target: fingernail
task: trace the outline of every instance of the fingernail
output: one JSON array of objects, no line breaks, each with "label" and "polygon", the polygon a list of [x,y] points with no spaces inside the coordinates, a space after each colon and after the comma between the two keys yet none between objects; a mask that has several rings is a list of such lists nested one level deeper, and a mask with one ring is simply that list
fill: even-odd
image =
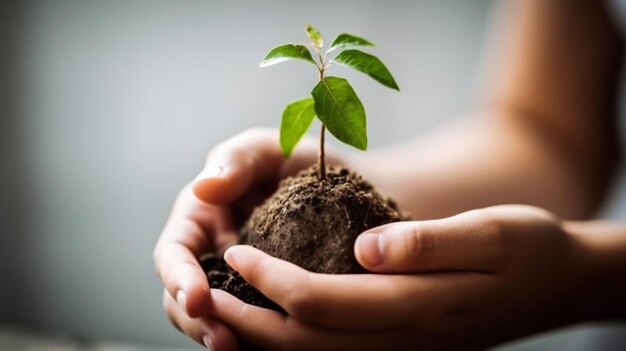
[{"label": "fingernail", "polygon": [[234,246],[229,248],[224,252],[223,256],[224,260],[232,267],[236,262],[236,258],[235,257],[237,254],[237,248]]},{"label": "fingernail", "polygon": [[204,179],[215,178],[220,178],[225,172],[225,167],[222,165],[210,165],[201,171],[201,173],[196,177],[195,181],[199,181]]},{"label": "fingernail", "polygon": [[382,264],[383,260],[381,245],[381,241],[382,235],[378,234],[368,233],[366,232],[357,237],[355,244],[355,248],[359,258],[364,264],[370,267],[374,267]]},{"label": "fingernail", "polygon": [[187,313],[186,304],[186,294],[181,290],[179,290],[176,295],[176,300],[179,305],[184,312]]},{"label": "fingernail", "polygon": [[215,349],[213,345],[212,341],[209,335],[207,335],[202,338],[204,344],[208,350],[214,351]]}]

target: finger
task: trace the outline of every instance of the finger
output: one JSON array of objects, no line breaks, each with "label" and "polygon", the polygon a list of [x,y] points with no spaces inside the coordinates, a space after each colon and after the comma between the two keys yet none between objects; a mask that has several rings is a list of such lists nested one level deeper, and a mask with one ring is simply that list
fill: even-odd
[{"label": "finger", "polygon": [[[420,282],[411,280],[409,276],[376,276],[364,274],[350,275],[331,275],[311,273],[293,264],[270,256],[250,246],[233,246],[226,251],[224,257],[230,266],[240,273],[244,279],[286,310],[288,314],[301,321],[318,325],[351,329],[381,329],[400,326],[404,321],[397,317],[406,314],[406,304],[394,302],[403,301],[407,302],[415,300],[415,296],[410,296]],[[362,306],[368,306],[365,310]]]},{"label": "finger", "polygon": [[479,271],[492,272],[502,265],[506,252],[506,222],[502,217],[487,210],[474,210],[446,219],[427,221],[415,221],[392,223],[371,229],[361,234],[355,242],[355,255],[358,261],[364,268],[377,273],[413,273],[439,271]]},{"label": "finger", "polygon": [[193,190],[197,197],[206,202],[216,204],[229,204],[238,199],[250,188],[253,183],[260,183],[272,179],[276,179],[284,159],[278,146],[276,133],[272,130],[260,129],[252,129],[239,134],[215,147],[208,157],[205,167],[194,182]]},{"label": "finger", "polygon": [[197,342],[206,346],[209,350],[222,351],[236,351],[238,347],[237,338],[232,330],[223,323],[214,318],[209,318],[205,317],[200,319],[193,319],[189,317],[171,297],[167,291],[164,291],[163,300],[164,308],[168,317],[174,326]]},{"label": "finger", "polygon": [[197,259],[201,254],[228,246],[235,242],[237,237],[222,209],[208,207],[212,206],[199,202],[191,192],[190,188],[186,187],[178,197],[171,215],[158,241],[154,251],[154,259],[157,272],[169,293],[191,317],[197,317],[208,312],[210,296],[209,284],[206,276],[199,264]]},{"label": "finger", "polygon": [[[393,349],[394,345],[407,344],[407,337],[399,332],[393,331],[385,331],[373,333],[353,332],[318,327],[304,324],[294,319],[271,310],[244,303],[233,296],[221,290],[213,290],[214,306],[212,310],[215,316],[230,326],[245,340],[264,349],[271,350],[330,350],[374,350]],[[419,336],[415,333],[413,341],[419,340]]]},{"label": "finger", "polygon": [[[294,319],[308,324],[354,331],[374,331],[398,329],[419,325],[424,332],[433,332],[451,326],[460,327],[465,321],[464,316],[479,315],[484,306],[495,300],[500,277],[496,275],[473,272],[452,272],[420,275],[336,274],[318,274],[309,272],[293,264],[270,256],[250,246],[234,246],[225,251],[225,259],[245,280],[283,308]],[[469,313],[473,308],[475,313]]]},{"label": "finger", "polygon": [[176,201],[170,217],[170,221],[181,221],[179,222],[191,221],[195,226],[199,227],[200,231],[193,231],[201,235],[192,235],[183,231],[171,231],[172,237],[184,241],[186,246],[192,249],[194,253],[199,254],[206,253],[208,250],[215,251],[221,254],[226,248],[235,244],[238,239],[238,235],[232,212],[228,207],[214,205],[205,203],[199,200],[192,192],[191,185],[187,185],[181,192]]},{"label": "finger", "polygon": [[[214,148],[209,154],[204,168],[194,181],[193,191],[199,199],[209,203],[218,204],[229,204],[238,199],[249,190],[252,184],[259,184],[267,182],[274,182],[313,164],[317,156],[317,144],[312,140],[304,137],[289,158],[285,159],[279,147],[277,130],[262,128],[254,128],[243,132],[225,141]],[[327,163],[341,163],[338,152],[329,146],[327,152]]]}]

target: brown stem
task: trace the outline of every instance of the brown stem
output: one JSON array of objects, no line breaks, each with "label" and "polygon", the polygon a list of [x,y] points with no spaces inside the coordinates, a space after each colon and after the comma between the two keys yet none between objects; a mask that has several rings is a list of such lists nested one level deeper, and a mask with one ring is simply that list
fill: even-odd
[{"label": "brown stem", "polygon": [[[324,148],[325,128],[324,123],[321,123],[320,136],[320,146],[318,158],[318,174],[320,180],[324,180],[326,177],[325,152]],[[322,55],[318,48],[315,47],[320,61],[319,72],[319,79],[320,81],[324,79],[325,67],[325,55]]]},{"label": "brown stem", "polygon": [[325,128],[324,124],[322,122],[320,133],[320,145],[318,161],[319,175],[320,180],[324,180],[326,177],[325,156],[324,142]]}]

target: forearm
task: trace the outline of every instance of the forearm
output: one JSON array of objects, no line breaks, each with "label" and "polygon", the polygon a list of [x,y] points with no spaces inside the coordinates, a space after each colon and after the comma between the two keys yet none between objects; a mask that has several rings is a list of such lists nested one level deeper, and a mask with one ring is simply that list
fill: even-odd
[{"label": "forearm", "polygon": [[532,127],[518,123],[522,118],[505,116],[512,111],[495,110],[460,120],[416,141],[379,150],[357,157],[349,157],[353,167],[363,174],[386,194],[391,196],[416,219],[443,217],[471,209],[506,203],[528,204],[548,209],[566,218],[579,218],[588,216],[594,205],[595,189],[590,189],[590,185],[597,181],[586,171],[592,168],[585,160],[569,158],[555,143]]},{"label": "forearm", "polygon": [[469,209],[504,203],[520,203],[543,207],[565,218],[584,218],[589,216],[601,201],[617,159],[616,125],[617,87],[621,58],[622,44],[601,1],[532,0],[506,2],[503,9],[505,27],[499,29],[499,42],[488,63],[488,73],[476,117],[458,123],[413,143],[386,149],[359,158],[355,167],[412,213],[415,218],[441,217]]}]

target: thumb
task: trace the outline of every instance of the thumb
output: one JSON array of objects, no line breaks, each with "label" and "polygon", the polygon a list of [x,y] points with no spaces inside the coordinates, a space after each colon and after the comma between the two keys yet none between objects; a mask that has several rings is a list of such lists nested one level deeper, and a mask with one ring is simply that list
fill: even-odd
[{"label": "thumb", "polygon": [[269,129],[249,129],[221,143],[210,152],[205,167],[193,182],[192,189],[197,198],[205,202],[218,205],[224,205],[229,204],[238,199],[254,185],[277,177],[283,161],[282,155],[276,144],[276,132]]},{"label": "thumb", "polygon": [[410,221],[393,223],[370,229],[359,236],[356,241],[354,249],[357,260],[364,268],[377,273],[412,273],[453,270],[492,270],[503,253],[498,227],[486,225],[482,222],[484,216],[476,215],[473,210],[457,216],[439,220],[425,221]]}]

